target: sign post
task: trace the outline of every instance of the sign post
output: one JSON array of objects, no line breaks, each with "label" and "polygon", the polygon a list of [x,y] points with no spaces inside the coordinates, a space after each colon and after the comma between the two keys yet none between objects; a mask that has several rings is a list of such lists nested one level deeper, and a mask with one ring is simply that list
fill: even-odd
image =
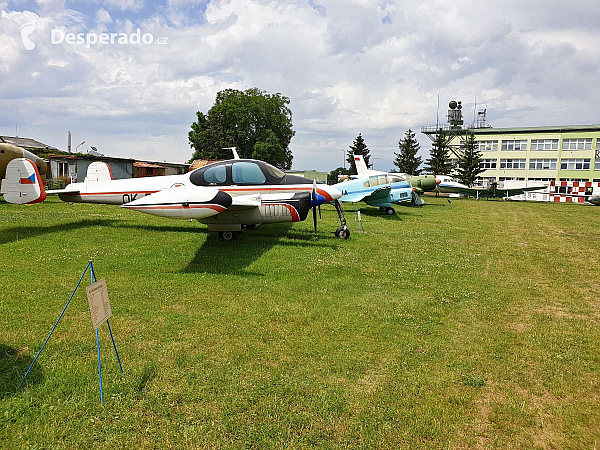
[{"label": "sign post", "polygon": [[66,304],[41,348],[36,355],[19,385],[19,387],[23,384],[37,359],[45,347],[70,303],[80,285],[87,270],[90,269],[90,279],[91,285],[87,287],[87,293],[92,322],[95,329],[96,337],[98,360],[99,379],[100,391],[100,400],[103,404],[103,393],[100,352],[99,337],[98,328],[106,321],[117,359],[122,374],[124,374],[122,366],[110,325],[109,319],[112,315],[108,296],[108,292],[105,279],[97,281],[92,261],[90,260],[79,279],[77,284]]}]

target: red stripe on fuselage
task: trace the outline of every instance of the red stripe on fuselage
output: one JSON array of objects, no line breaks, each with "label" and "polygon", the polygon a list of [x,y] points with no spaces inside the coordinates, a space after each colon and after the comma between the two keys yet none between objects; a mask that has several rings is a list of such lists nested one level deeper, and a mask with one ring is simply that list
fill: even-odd
[{"label": "red stripe on fuselage", "polygon": [[160,191],[156,190],[152,190],[154,191],[135,191],[113,192],[97,192],[93,193],[83,192],[71,192],[60,194],[63,195],[77,195],[82,196],[87,195],[85,196],[92,195],[119,195],[130,194],[128,195],[136,194],[134,195],[141,194],[152,194]]}]

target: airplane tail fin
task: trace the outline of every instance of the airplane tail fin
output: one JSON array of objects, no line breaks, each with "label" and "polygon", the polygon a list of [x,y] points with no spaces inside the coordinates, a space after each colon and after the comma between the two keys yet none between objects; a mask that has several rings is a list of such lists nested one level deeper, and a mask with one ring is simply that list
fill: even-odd
[{"label": "airplane tail fin", "polygon": [[107,163],[100,161],[95,161],[88,166],[86,177],[86,181],[96,182],[97,181],[109,181],[114,179],[110,167]]},{"label": "airplane tail fin", "polygon": [[369,170],[364,160],[363,155],[354,155],[354,159],[357,170],[357,174],[360,176],[364,176],[368,175],[369,171]]},{"label": "airplane tail fin", "polygon": [[30,204],[42,202],[46,199],[46,194],[38,168],[31,160],[24,158],[16,158],[9,162],[6,169],[6,178],[2,180],[1,189],[1,193],[7,202],[15,204]]}]

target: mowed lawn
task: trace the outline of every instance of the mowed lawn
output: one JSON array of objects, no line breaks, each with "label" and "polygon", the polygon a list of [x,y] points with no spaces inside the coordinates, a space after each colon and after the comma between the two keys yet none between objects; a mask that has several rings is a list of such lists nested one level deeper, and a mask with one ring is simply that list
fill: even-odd
[{"label": "mowed lawn", "polygon": [[[396,217],[383,216],[377,209],[361,205],[365,234],[359,236],[353,212],[346,211],[353,235],[347,242],[335,239],[335,209],[325,206],[318,234],[312,233],[312,220],[292,225],[273,225],[244,233],[236,242],[221,242],[200,223],[157,218],[112,206],[64,204],[55,199],[33,206],[0,205],[0,447],[210,448],[598,448],[600,441],[600,208],[565,204],[456,200],[428,198],[424,208],[398,207]],[[84,289],[80,289],[23,387],[16,387],[51,328],[90,258],[99,277],[107,280],[113,314],[111,324],[126,373],[121,377],[106,325],[100,331],[105,403],[100,405],[95,338]]]}]

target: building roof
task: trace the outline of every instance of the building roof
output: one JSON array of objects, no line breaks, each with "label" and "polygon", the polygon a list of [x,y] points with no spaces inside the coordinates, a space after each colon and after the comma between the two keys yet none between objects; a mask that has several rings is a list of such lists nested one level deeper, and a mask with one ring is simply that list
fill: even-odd
[{"label": "building roof", "polygon": [[476,134],[519,134],[542,133],[561,133],[572,132],[593,131],[600,132],[600,125],[571,125],[567,126],[550,126],[528,127],[497,128],[470,128],[469,130]]},{"label": "building roof", "polygon": [[152,164],[147,162],[143,162],[142,161],[138,162],[134,162],[133,165],[134,167],[141,168],[162,168],[164,169],[166,167],[156,164]]},{"label": "building roof", "polygon": [[[48,159],[73,159],[89,160],[131,162],[137,167],[163,167],[161,168],[170,167],[189,167],[190,164],[184,163],[159,162],[138,160],[131,158],[126,158],[106,156],[100,156],[89,154],[76,155],[64,154],[59,155],[49,154]],[[139,164],[146,164],[145,166]]]},{"label": "building roof", "polygon": [[56,148],[30,138],[17,137],[5,136],[0,136],[0,142],[11,144],[24,148],[43,149],[53,149],[58,150]]}]

